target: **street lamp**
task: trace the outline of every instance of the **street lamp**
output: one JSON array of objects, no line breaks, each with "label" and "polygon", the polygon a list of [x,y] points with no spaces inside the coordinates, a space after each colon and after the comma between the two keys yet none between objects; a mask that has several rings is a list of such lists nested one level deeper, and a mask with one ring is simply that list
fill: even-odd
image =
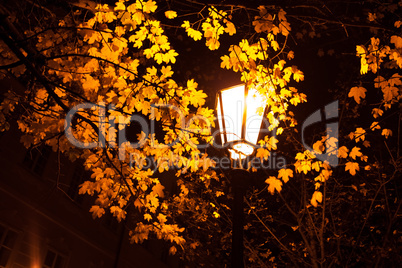
[{"label": "street lamp", "polygon": [[243,199],[247,184],[247,179],[249,176],[249,172],[243,168],[242,163],[243,159],[252,154],[257,146],[258,137],[262,126],[263,118],[266,106],[266,102],[261,94],[254,88],[249,88],[243,84],[224,89],[217,93],[216,104],[216,110],[222,147],[229,149],[231,159],[238,162],[240,168],[235,168],[231,170],[232,187],[234,195],[234,201],[232,209],[233,214],[232,225],[232,251],[231,255],[232,267],[244,268],[243,251],[243,228],[244,224],[243,205]]}]

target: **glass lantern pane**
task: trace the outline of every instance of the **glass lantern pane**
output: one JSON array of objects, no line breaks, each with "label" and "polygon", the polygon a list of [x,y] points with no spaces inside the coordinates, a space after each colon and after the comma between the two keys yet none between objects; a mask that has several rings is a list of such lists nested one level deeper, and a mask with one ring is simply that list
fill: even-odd
[{"label": "glass lantern pane", "polygon": [[221,91],[222,98],[223,114],[225,123],[226,131],[227,142],[235,141],[237,140],[241,140],[241,133],[243,116],[244,98],[244,89],[245,89],[244,85],[240,85]]},{"label": "glass lantern pane", "polygon": [[222,146],[225,142],[224,137],[224,131],[225,131],[223,127],[223,117],[221,112],[221,108],[219,95],[218,94],[217,103],[217,115],[219,130],[220,130],[221,140]]},{"label": "glass lantern pane", "polygon": [[266,104],[261,94],[258,93],[256,89],[249,89],[247,100],[247,107],[246,128],[246,132],[245,139],[251,143],[256,145],[260,131],[263,118],[263,115]]}]

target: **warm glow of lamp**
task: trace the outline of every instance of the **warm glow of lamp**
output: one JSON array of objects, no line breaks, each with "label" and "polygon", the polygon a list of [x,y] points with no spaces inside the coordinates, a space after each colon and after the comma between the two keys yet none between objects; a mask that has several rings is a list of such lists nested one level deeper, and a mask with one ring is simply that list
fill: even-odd
[{"label": "warm glow of lamp", "polygon": [[266,105],[263,97],[255,88],[246,88],[245,85],[239,85],[221,90],[217,95],[217,102],[216,106],[218,121],[221,137],[222,145],[229,145],[229,149],[232,159],[240,159],[252,154],[256,145],[260,131]]}]

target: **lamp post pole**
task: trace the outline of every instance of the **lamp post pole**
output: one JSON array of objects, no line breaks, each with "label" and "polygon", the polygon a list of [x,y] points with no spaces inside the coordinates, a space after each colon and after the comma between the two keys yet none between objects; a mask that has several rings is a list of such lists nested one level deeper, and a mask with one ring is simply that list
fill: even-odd
[{"label": "lamp post pole", "polygon": [[233,215],[232,222],[232,254],[231,258],[232,264],[232,268],[244,268],[244,259],[243,255],[244,247],[243,239],[244,217],[244,204],[243,200],[247,185],[249,175],[248,171],[244,169],[240,169],[236,168],[231,171],[232,188],[234,199],[232,210]]},{"label": "lamp post pole", "polygon": [[250,176],[248,171],[242,168],[242,160],[252,154],[257,146],[258,137],[262,126],[265,112],[267,106],[266,101],[256,88],[249,88],[243,84],[221,90],[217,93],[216,104],[216,111],[219,128],[220,138],[222,145],[227,148],[231,159],[236,162],[241,168],[236,168],[231,170],[231,176],[232,190],[234,197],[232,211],[233,215],[232,224],[232,254],[231,256],[232,268],[243,268],[244,264],[243,249],[244,251],[243,236],[244,219],[243,202],[244,196]]}]

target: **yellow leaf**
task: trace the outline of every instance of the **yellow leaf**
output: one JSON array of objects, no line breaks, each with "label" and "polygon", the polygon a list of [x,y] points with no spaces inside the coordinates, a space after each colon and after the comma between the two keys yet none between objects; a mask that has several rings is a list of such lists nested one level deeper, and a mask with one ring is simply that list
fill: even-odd
[{"label": "yellow leaf", "polygon": [[226,26],[225,31],[226,32],[230,35],[234,35],[236,33],[236,29],[234,24],[232,22],[228,21],[226,23],[227,28]]},{"label": "yellow leaf", "polygon": [[357,156],[358,157],[362,156],[362,154],[360,151],[360,148],[359,148],[355,146],[351,151],[349,154],[349,156],[355,160]]},{"label": "yellow leaf", "polygon": [[338,157],[342,158],[346,158],[348,155],[348,151],[349,151],[347,147],[343,146],[339,148],[338,153]]},{"label": "yellow leaf", "polygon": [[376,118],[377,118],[383,115],[383,110],[377,108],[373,108],[372,111],[373,117]]},{"label": "yellow leaf", "polygon": [[231,65],[232,67],[231,62],[229,56],[225,55],[221,57],[222,63],[221,61],[220,67],[223,69],[230,69]]},{"label": "yellow leaf", "polygon": [[297,82],[302,81],[304,80],[304,76],[303,72],[297,69],[293,74],[293,79]]},{"label": "yellow leaf", "polygon": [[199,243],[198,242],[195,242],[190,244],[190,248],[195,249],[197,248],[195,247],[199,246]]},{"label": "yellow leaf", "polygon": [[103,214],[105,214],[105,210],[99,206],[97,205],[93,205],[90,210],[91,211],[88,211],[92,213],[92,217],[94,218],[98,218],[102,217]]},{"label": "yellow leaf", "polygon": [[359,127],[358,129],[357,127],[355,133],[354,131],[355,142],[357,142],[361,140],[362,141],[366,140],[365,139],[365,137],[366,131],[364,129]]},{"label": "yellow leaf", "polygon": [[171,246],[169,250],[169,254],[171,255],[175,255],[177,251],[176,247],[175,246]]},{"label": "yellow leaf", "polygon": [[391,87],[392,85],[392,87],[396,85],[398,86],[402,85],[402,82],[400,78],[402,78],[398,73],[394,73],[391,78],[386,82],[388,82]]},{"label": "yellow leaf", "polygon": [[391,101],[394,98],[392,97],[397,97],[399,93],[398,92],[398,88],[393,86],[387,86],[383,88],[382,87],[383,97],[384,95],[384,100],[387,102]]},{"label": "yellow leaf", "polygon": [[375,13],[370,13],[369,11],[368,16],[368,20],[371,22],[376,20],[377,18],[377,17]]},{"label": "yellow leaf", "polygon": [[282,178],[282,180],[286,183],[288,182],[290,177],[293,177],[293,170],[289,169],[280,169],[278,172],[278,178]]},{"label": "yellow leaf", "polygon": [[169,10],[165,12],[165,14],[166,18],[171,19],[173,19],[177,17],[177,12],[172,10]]},{"label": "yellow leaf", "polygon": [[381,135],[385,136],[385,138],[389,138],[387,137],[392,136],[392,131],[389,129],[383,129]]},{"label": "yellow leaf", "polygon": [[117,11],[124,11],[126,8],[123,2],[117,2],[115,7],[114,10]]},{"label": "yellow leaf", "polygon": [[155,11],[157,8],[156,2],[151,0],[150,1],[144,2],[142,2],[143,12],[146,13],[150,13],[155,12]]},{"label": "yellow leaf", "polygon": [[357,55],[360,56],[365,55],[366,53],[365,47],[360,45],[357,45],[356,48]]},{"label": "yellow leaf", "polygon": [[322,201],[322,193],[318,191],[315,191],[313,194],[312,198],[310,202],[314,207],[317,207],[318,203],[317,202],[321,203]]},{"label": "yellow leaf", "polygon": [[273,40],[271,42],[271,47],[275,50],[273,51],[277,51],[279,49],[279,45],[277,41]]},{"label": "yellow leaf", "polygon": [[354,176],[356,173],[356,171],[359,171],[359,164],[355,162],[347,162],[345,166],[345,171],[348,171],[349,169],[350,174]]},{"label": "yellow leaf", "polygon": [[392,35],[394,36],[391,36],[391,43],[394,43],[396,48],[402,48],[402,37],[396,35]]},{"label": "yellow leaf", "polygon": [[376,121],[372,123],[370,127],[370,130],[374,131],[376,129],[381,129],[381,128],[378,122],[377,123]]},{"label": "yellow leaf", "polygon": [[314,153],[322,154],[325,149],[325,148],[322,141],[318,141],[313,144],[313,150],[316,152]]},{"label": "yellow leaf", "polygon": [[264,148],[258,148],[257,150],[256,157],[258,158],[267,160],[270,155],[270,154],[269,150],[268,150]]},{"label": "yellow leaf", "polygon": [[152,187],[152,191],[160,197],[164,198],[162,197],[164,197],[164,192],[162,191],[166,188],[160,183],[156,184],[156,185]]},{"label": "yellow leaf", "polygon": [[276,189],[279,193],[282,189],[282,182],[275,177],[271,176],[264,182],[268,184],[268,190],[271,194],[275,194],[274,193]]},{"label": "yellow leaf", "polygon": [[362,87],[352,87],[348,95],[349,97],[353,97],[355,101],[359,104],[360,104],[360,98],[364,99],[366,95],[366,89]]},{"label": "yellow leaf", "polygon": [[188,21],[183,21],[183,25],[182,23],[181,27],[186,29],[190,27],[190,22]]},{"label": "yellow leaf", "polygon": [[286,16],[285,18],[286,13],[283,9],[279,9],[281,10],[278,12],[278,19],[281,21],[286,21]]},{"label": "yellow leaf", "polygon": [[370,147],[370,142],[366,140],[363,142],[363,146],[367,147],[366,148]]},{"label": "yellow leaf", "polygon": [[332,170],[329,170],[323,169],[320,174],[320,175],[315,178],[315,182],[316,181],[324,182],[327,181],[332,174]]},{"label": "yellow leaf", "polygon": [[282,34],[282,35],[286,36],[288,35],[290,30],[291,30],[290,23],[286,21],[282,21],[279,25],[279,29]]},{"label": "yellow leaf", "polygon": [[315,161],[312,165],[311,167],[313,171],[314,170],[318,172],[320,170],[321,164],[323,162],[319,161]]},{"label": "yellow leaf", "polygon": [[145,215],[144,213],[144,219],[148,221],[152,220],[152,216],[150,214],[146,213]]},{"label": "yellow leaf", "polygon": [[161,71],[162,74],[164,78],[172,77],[171,76],[175,73],[172,70],[171,66],[166,66],[168,67],[162,66]]},{"label": "yellow leaf", "polygon": [[315,190],[317,190],[321,187],[321,183],[317,182],[315,184]]},{"label": "yellow leaf", "polygon": [[157,217],[158,221],[162,224],[164,224],[167,220],[166,216],[161,213],[159,213]]},{"label": "yellow leaf", "polygon": [[294,59],[294,52],[293,51],[289,51],[287,55],[287,57],[289,60]]}]

